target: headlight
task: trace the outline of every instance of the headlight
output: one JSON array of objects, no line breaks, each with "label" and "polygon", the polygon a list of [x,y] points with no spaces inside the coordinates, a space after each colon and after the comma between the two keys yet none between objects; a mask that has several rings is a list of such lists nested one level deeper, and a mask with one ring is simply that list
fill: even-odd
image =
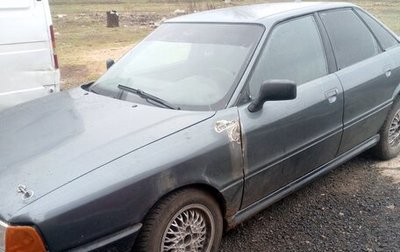
[{"label": "headlight", "polygon": [[0,222],[0,252],[4,252],[29,251],[42,252],[46,251],[45,247],[41,238],[37,231],[33,227],[25,226],[11,226],[1,221]]},{"label": "headlight", "polygon": [[0,252],[4,252],[5,250],[5,242],[6,234],[6,230],[8,226],[8,225],[4,223],[1,220],[0,223]]}]

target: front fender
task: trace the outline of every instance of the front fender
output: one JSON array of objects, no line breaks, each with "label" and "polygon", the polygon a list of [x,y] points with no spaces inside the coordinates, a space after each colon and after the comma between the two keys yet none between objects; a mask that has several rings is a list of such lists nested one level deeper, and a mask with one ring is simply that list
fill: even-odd
[{"label": "front fender", "polygon": [[45,238],[50,251],[57,251],[70,249],[123,229],[130,225],[141,222],[151,208],[161,198],[170,192],[182,187],[195,184],[201,184],[213,187],[221,193],[226,203],[226,215],[233,215],[239,210],[243,191],[243,158],[240,137],[240,124],[236,107],[216,113],[214,117],[192,126],[135,151],[109,163],[75,180],[17,212],[11,219],[11,223],[33,223],[39,228]]}]

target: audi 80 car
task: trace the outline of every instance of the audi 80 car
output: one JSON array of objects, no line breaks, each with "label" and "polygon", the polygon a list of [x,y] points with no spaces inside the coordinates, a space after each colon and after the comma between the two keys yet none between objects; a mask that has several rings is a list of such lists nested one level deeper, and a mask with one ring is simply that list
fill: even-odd
[{"label": "audi 80 car", "polygon": [[97,81],[5,110],[0,113],[0,251],[217,251],[224,230],[231,228],[326,172],[369,149],[380,159],[391,159],[400,152],[400,55],[399,38],[379,21],[357,6],[346,3],[278,3],[228,8],[197,13],[168,20],[117,62]]}]

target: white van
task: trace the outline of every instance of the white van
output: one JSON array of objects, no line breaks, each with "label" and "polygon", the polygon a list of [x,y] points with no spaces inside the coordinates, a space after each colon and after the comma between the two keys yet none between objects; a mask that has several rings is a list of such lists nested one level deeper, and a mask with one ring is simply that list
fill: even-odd
[{"label": "white van", "polygon": [[55,92],[59,91],[60,87],[60,73],[58,67],[58,63],[57,56],[54,51],[55,45],[54,33],[48,0],[0,0],[0,110],[24,102]]}]

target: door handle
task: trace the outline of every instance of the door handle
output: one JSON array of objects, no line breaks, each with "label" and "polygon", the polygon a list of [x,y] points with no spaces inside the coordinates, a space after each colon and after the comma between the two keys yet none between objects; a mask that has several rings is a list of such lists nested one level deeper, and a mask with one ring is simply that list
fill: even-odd
[{"label": "door handle", "polygon": [[325,97],[328,99],[329,103],[333,103],[336,102],[338,93],[339,93],[339,90],[336,88],[332,89],[331,89],[325,92]]}]

